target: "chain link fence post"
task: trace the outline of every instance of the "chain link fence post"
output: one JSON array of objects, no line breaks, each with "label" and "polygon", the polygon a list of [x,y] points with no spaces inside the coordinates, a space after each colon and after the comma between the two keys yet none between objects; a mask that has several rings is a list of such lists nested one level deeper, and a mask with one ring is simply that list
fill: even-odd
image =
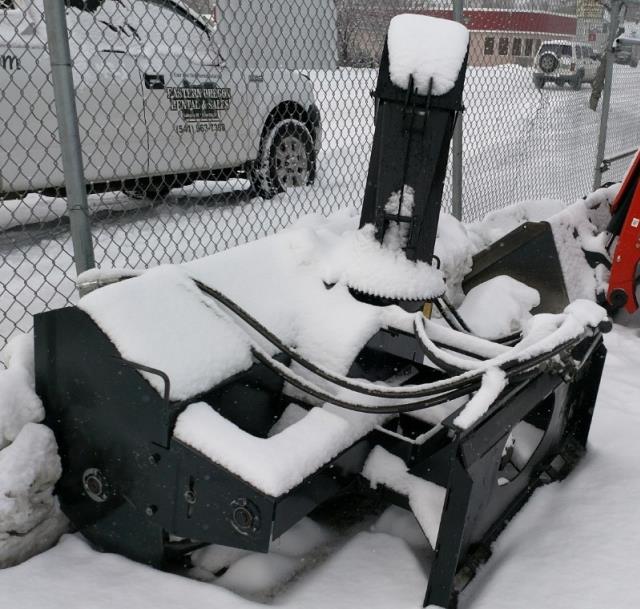
[{"label": "chain link fence post", "polygon": [[[452,213],[455,218],[461,221],[463,212],[462,205],[463,149],[463,114],[461,111],[457,118],[454,129],[452,145],[452,183],[451,187],[452,199]],[[463,23],[463,14],[464,0],[453,0],[453,19],[458,22]]]},{"label": "chain link fence post", "polygon": [[75,267],[78,274],[95,266],[94,255],[88,207],[77,112],[64,0],[44,0],[44,9],[57,119],[67,197],[67,210],[73,247]]},{"label": "chain link fence post", "polygon": [[609,116],[613,75],[614,52],[613,48],[618,32],[620,12],[623,4],[623,0],[612,0],[610,7],[610,22],[604,59],[605,63],[605,74],[602,101],[602,106],[598,136],[598,142],[594,172],[593,190],[599,189],[602,183],[603,164],[605,153]]}]

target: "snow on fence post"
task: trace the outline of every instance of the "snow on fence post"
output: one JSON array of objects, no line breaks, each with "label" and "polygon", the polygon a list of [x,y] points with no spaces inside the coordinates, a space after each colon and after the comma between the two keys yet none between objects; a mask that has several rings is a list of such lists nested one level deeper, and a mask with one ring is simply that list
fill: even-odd
[{"label": "snow on fence post", "polygon": [[44,10],[55,101],[55,105],[62,157],[67,199],[67,209],[74,252],[75,267],[78,274],[95,266],[93,247],[90,225],[77,113],[64,0],[44,0]]},{"label": "snow on fence post", "polygon": [[[452,142],[452,213],[455,218],[462,221],[462,175],[463,169],[462,165],[463,157],[463,113],[460,112],[455,123]],[[453,19],[459,23],[463,23],[463,8],[464,0],[453,0]]]},{"label": "snow on fence post", "polygon": [[609,115],[613,73],[614,53],[614,44],[618,34],[620,11],[625,0],[612,0],[610,6],[610,22],[604,59],[605,63],[605,75],[602,101],[602,105],[596,158],[594,171],[593,190],[600,188],[602,182],[603,164],[605,153]]}]

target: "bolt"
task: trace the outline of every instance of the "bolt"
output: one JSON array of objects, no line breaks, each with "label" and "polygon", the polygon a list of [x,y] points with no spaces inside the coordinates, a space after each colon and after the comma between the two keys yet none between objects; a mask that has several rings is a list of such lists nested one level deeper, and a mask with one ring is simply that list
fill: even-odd
[{"label": "bolt", "polygon": [[145,510],[145,514],[150,517],[154,515],[158,510],[157,506],[153,505],[148,505]]},{"label": "bolt", "polygon": [[195,492],[191,490],[187,490],[184,494],[184,498],[187,503],[191,505],[195,504],[196,502],[196,497]]},{"label": "bolt", "polygon": [[234,521],[239,528],[244,529],[250,529],[253,519],[252,515],[247,508],[243,507],[239,507],[234,510],[233,517]]},{"label": "bolt", "polygon": [[83,472],[82,479],[83,488],[89,498],[93,501],[99,503],[107,501],[109,494],[109,485],[107,480],[103,473],[98,468],[89,468]]},{"label": "bolt", "polygon": [[148,460],[148,462],[152,465],[157,465],[157,464],[160,460],[160,455],[156,453],[149,455]]},{"label": "bolt", "polygon": [[245,498],[239,498],[230,503],[233,510],[231,517],[231,523],[234,529],[239,533],[243,535],[248,535],[256,532],[260,527],[260,518],[258,508],[251,502]]}]

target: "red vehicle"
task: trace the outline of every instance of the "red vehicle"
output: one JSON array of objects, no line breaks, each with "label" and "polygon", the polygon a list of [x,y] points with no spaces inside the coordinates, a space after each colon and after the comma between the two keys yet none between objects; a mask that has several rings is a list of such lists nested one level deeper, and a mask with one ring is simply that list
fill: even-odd
[{"label": "red vehicle", "polygon": [[625,308],[630,314],[638,310],[639,306],[636,290],[638,285],[640,269],[640,151],[639,149],[625,177],[620,190],[611,207],[612,218],[606,230],[610,233],[609,246],[613,244],[614,238],[619,237],[611,261],[611,271],[607,295],[607,300],[613,308]]}]

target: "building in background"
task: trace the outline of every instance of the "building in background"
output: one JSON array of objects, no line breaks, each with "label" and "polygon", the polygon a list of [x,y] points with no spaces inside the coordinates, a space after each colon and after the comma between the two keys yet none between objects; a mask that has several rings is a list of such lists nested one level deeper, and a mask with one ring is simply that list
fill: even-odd
[{"label": "building in background", "polygon": [[527,66],[532,65],[533,59],[542,42],[556,39],[575,40],[577,21],[575,15],[546,11],[519,10],[488,8],[471,8],[464,11],[465,25],[470,29],[470,41],[469,64],[479,66],[499,65],[509,63]]},{"label": "building in background", "polygon": [[[575,13],[563,13],[558,10],[571,10],[564,4],[556,4],[556,10],[533,10],[525,7],[532,2],[510,3],[519,8],[504,8],[507,2],[483,2],[484,6],[471,6],[465,2],[464,23],[471,32],[469,65],[486,66],[512,63],[531,65],[536,52],[542,42],[546,40],[561,39],[576,40],[577,19]],[[444,5],[450,8],[432,8],[435,3],[390,2],[386,5],[378,0],[335,0],[338,7],[339,49],[341,65],[377,65],[389,22],[394,15],[403,12],[410,12],[448,19],[454,18],[450,2]],[[499,4],[500,7],[487,7],[486,4]]]}]

